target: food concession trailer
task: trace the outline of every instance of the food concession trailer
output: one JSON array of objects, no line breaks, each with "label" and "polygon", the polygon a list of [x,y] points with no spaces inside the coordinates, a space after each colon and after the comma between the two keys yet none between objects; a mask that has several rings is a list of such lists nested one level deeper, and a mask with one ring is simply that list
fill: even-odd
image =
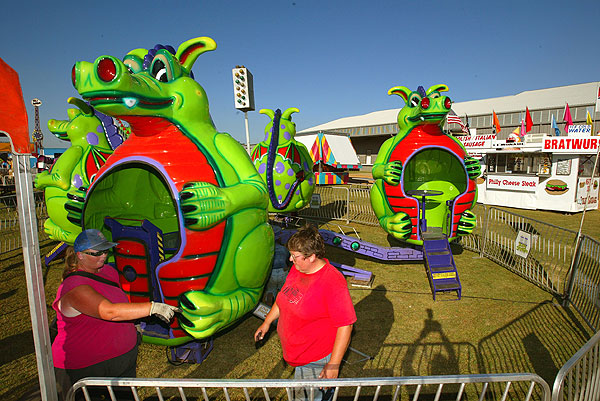
[{"label": "food concession trailer", "polygon": [[486,204],[528,209],[540,209],[565,212],[582,212],[587,202],[587,210],[598,209],[598,186],[599,180],[598,167],[592,182],[592,172],[598,148],[600,137],[587,134],[576,133],[565,136],[549,136],[545,134],[527,135],[524,141],[518,142],[507,140],[498,140],[494,134],[458,137],[472,157],[480,158],[482,166],[482,175],[478,180],[478,202]]}]

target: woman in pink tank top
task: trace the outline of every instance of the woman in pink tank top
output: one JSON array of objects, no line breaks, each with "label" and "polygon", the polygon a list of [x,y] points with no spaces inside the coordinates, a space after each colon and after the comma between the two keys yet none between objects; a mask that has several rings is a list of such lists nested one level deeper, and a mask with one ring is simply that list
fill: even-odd
[{"label": "woman in pink tank top", "polygon": [[129,303],[125,294],[118,285],[119,279],[118,272],[111,265],[105,264],[109,250],[119,244],[108,241],[99,230],[89,229],[82,232],[76,239],[73,246],[67,249],[63,278],[52,306],[56,312],[58,333],[52,344],[53,359],[59,391],[64,399],[70,387],[77,381],[85,377],[136,377],[137,341],[137,331],[132,320],[154,315],[168,323],[179,309],[159,302]]}]

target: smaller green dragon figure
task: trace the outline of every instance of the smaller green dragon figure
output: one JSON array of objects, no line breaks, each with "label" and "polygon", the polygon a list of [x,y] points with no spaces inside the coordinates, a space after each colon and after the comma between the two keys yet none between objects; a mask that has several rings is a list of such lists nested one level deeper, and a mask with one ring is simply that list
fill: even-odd
[{"label": "smaller green dragon figure", "polygon": [[315,186],[315,178],[312,170],[313,162],[305,146],[294,139],[296,131],[295,124],[291,120],[291,114],[300,111],[296,108],[289,108],[282,113],[280,109],[274,111],[270,109],[261,109],[260,113],[269,116],[271,122],[265,127],[265,139],[253,149],[251,157],[257,170],[267,185],[270,199],[269,212],[293,212],[301,209],[309,203]]},{"label": "smaller green dragon figure", "polygon": [[399,113],[397,118],[399,129],[398,134],[385,142],[380,149],[372,171],[375,181],[371,191],[371,203],[374,211],[385,231],[397,238],[415,244],[422,244],[422,234],[419,230],[419,202],[422,198],[414,194],[419,192],[440,193],[426,198],[425,206],[427,225],[433,229],[437,229],[451,240],[458,236],[470,233],[475,228],[476,217],[470,210],[475,204],[477,197],[477,189],[475,180],[481,173],[480,163],[469,155],[459,141],[441,130],[452,103],[450,98],[440,93],[448,90],[447,85],[433,85],[426,91],[420,86],[415,92],[403,86],[392,87],[387,93],[401,96],[406,103]]},{"label": "smaller green dragon figure", "polygon": [[[110,117],[96,111],[80,99],[71,97],[67,101],[80,109],[68,109],[69,120],[56,120],[52,119],[48,121],[48,128],[58,139],[70,141],[71,145],[57,160],[49,171],[45,171],[37,175],[35,179],[35,186],[39,189],[44,189],[45,199],[49,217],[44,223],[44,230],[52,239],[72,244],[81,230],[80,224],[74,224],[68,217],[68,212],[65,207],[68,203],[68,193],[76,192],[83,187],[88,187],[94,176],[113,152],[113,146],[118,146],[122,140],[115,125]],[[114,145],[109,144],[109,138],[113,141]]]}]

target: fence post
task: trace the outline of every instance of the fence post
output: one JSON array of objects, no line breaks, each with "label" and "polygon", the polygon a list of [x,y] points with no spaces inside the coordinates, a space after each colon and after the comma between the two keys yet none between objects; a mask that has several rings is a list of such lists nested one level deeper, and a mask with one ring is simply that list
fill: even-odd
[{"label": "fence post", "polygon": [[347,205],[346,210],[346,224],[349,224],[350,208],[350,189],[348,188],[346,188],[347,193],[347,197],[346,204]]},{"label": "fence post", "polygon": [[573,288],[577,271],[583,246],[582,245],[582,238],[579,234],[576,238],[576,248],[573,257],[570,270],[567,275],[568,277],[568,284],[563,295],[563,307],[568,307],[570,302],[570,297],[572,293]]},{"label": "fence post", "polygon": [[490,218],[491,208],[488,208],[484,205],[483,205],[485,213],[484,214],[485,217],[484,226],[483,238],[480,247],[480,257],[484,257],[484,250],[487,239],[487,235],[489,223]]}]

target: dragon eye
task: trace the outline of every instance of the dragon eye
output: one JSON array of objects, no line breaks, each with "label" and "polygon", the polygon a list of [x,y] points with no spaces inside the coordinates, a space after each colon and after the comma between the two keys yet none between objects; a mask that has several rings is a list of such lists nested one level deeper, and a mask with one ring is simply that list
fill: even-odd
[{"label": "dragon eye", "polygon": [[436,98],[440,97],[440,94],[438,92],[434,92],[430,94],[429,97],[433,99]]},{"label": "dragon eye", "polygon": [[157,80],[163,82],[171,82],[174,78],[174,73],[171,65],[165,54],[161,53],[157,53],[152,62],[150,70],[151,75]]},{"label": "dragon eye", "polygon": [[115,62],[111,59],[107,57],[104,57],[97,62],[97,73],[100,79],[105,82],[110,82],[116,77],[117,73],[117,68]]},{"label": "dragon eye", "polygon": [[164,82],[168,82],[167,71],[165,64],[161,60],[157,60],[153,63],[151,72],[154,77],[159,81]]},{"label": "dragon eye", "polygon": [[420,95],[416,93],[412,93],[408,101],[409,107],[418,107],[421,101],[421,97]]},{"label": "dragon eye", "polygon": [[123,61],[129,73],[134,74],[139,72],[143,69],[141,60],[139,58],[134,56],[129,55],[125,57]]}]

